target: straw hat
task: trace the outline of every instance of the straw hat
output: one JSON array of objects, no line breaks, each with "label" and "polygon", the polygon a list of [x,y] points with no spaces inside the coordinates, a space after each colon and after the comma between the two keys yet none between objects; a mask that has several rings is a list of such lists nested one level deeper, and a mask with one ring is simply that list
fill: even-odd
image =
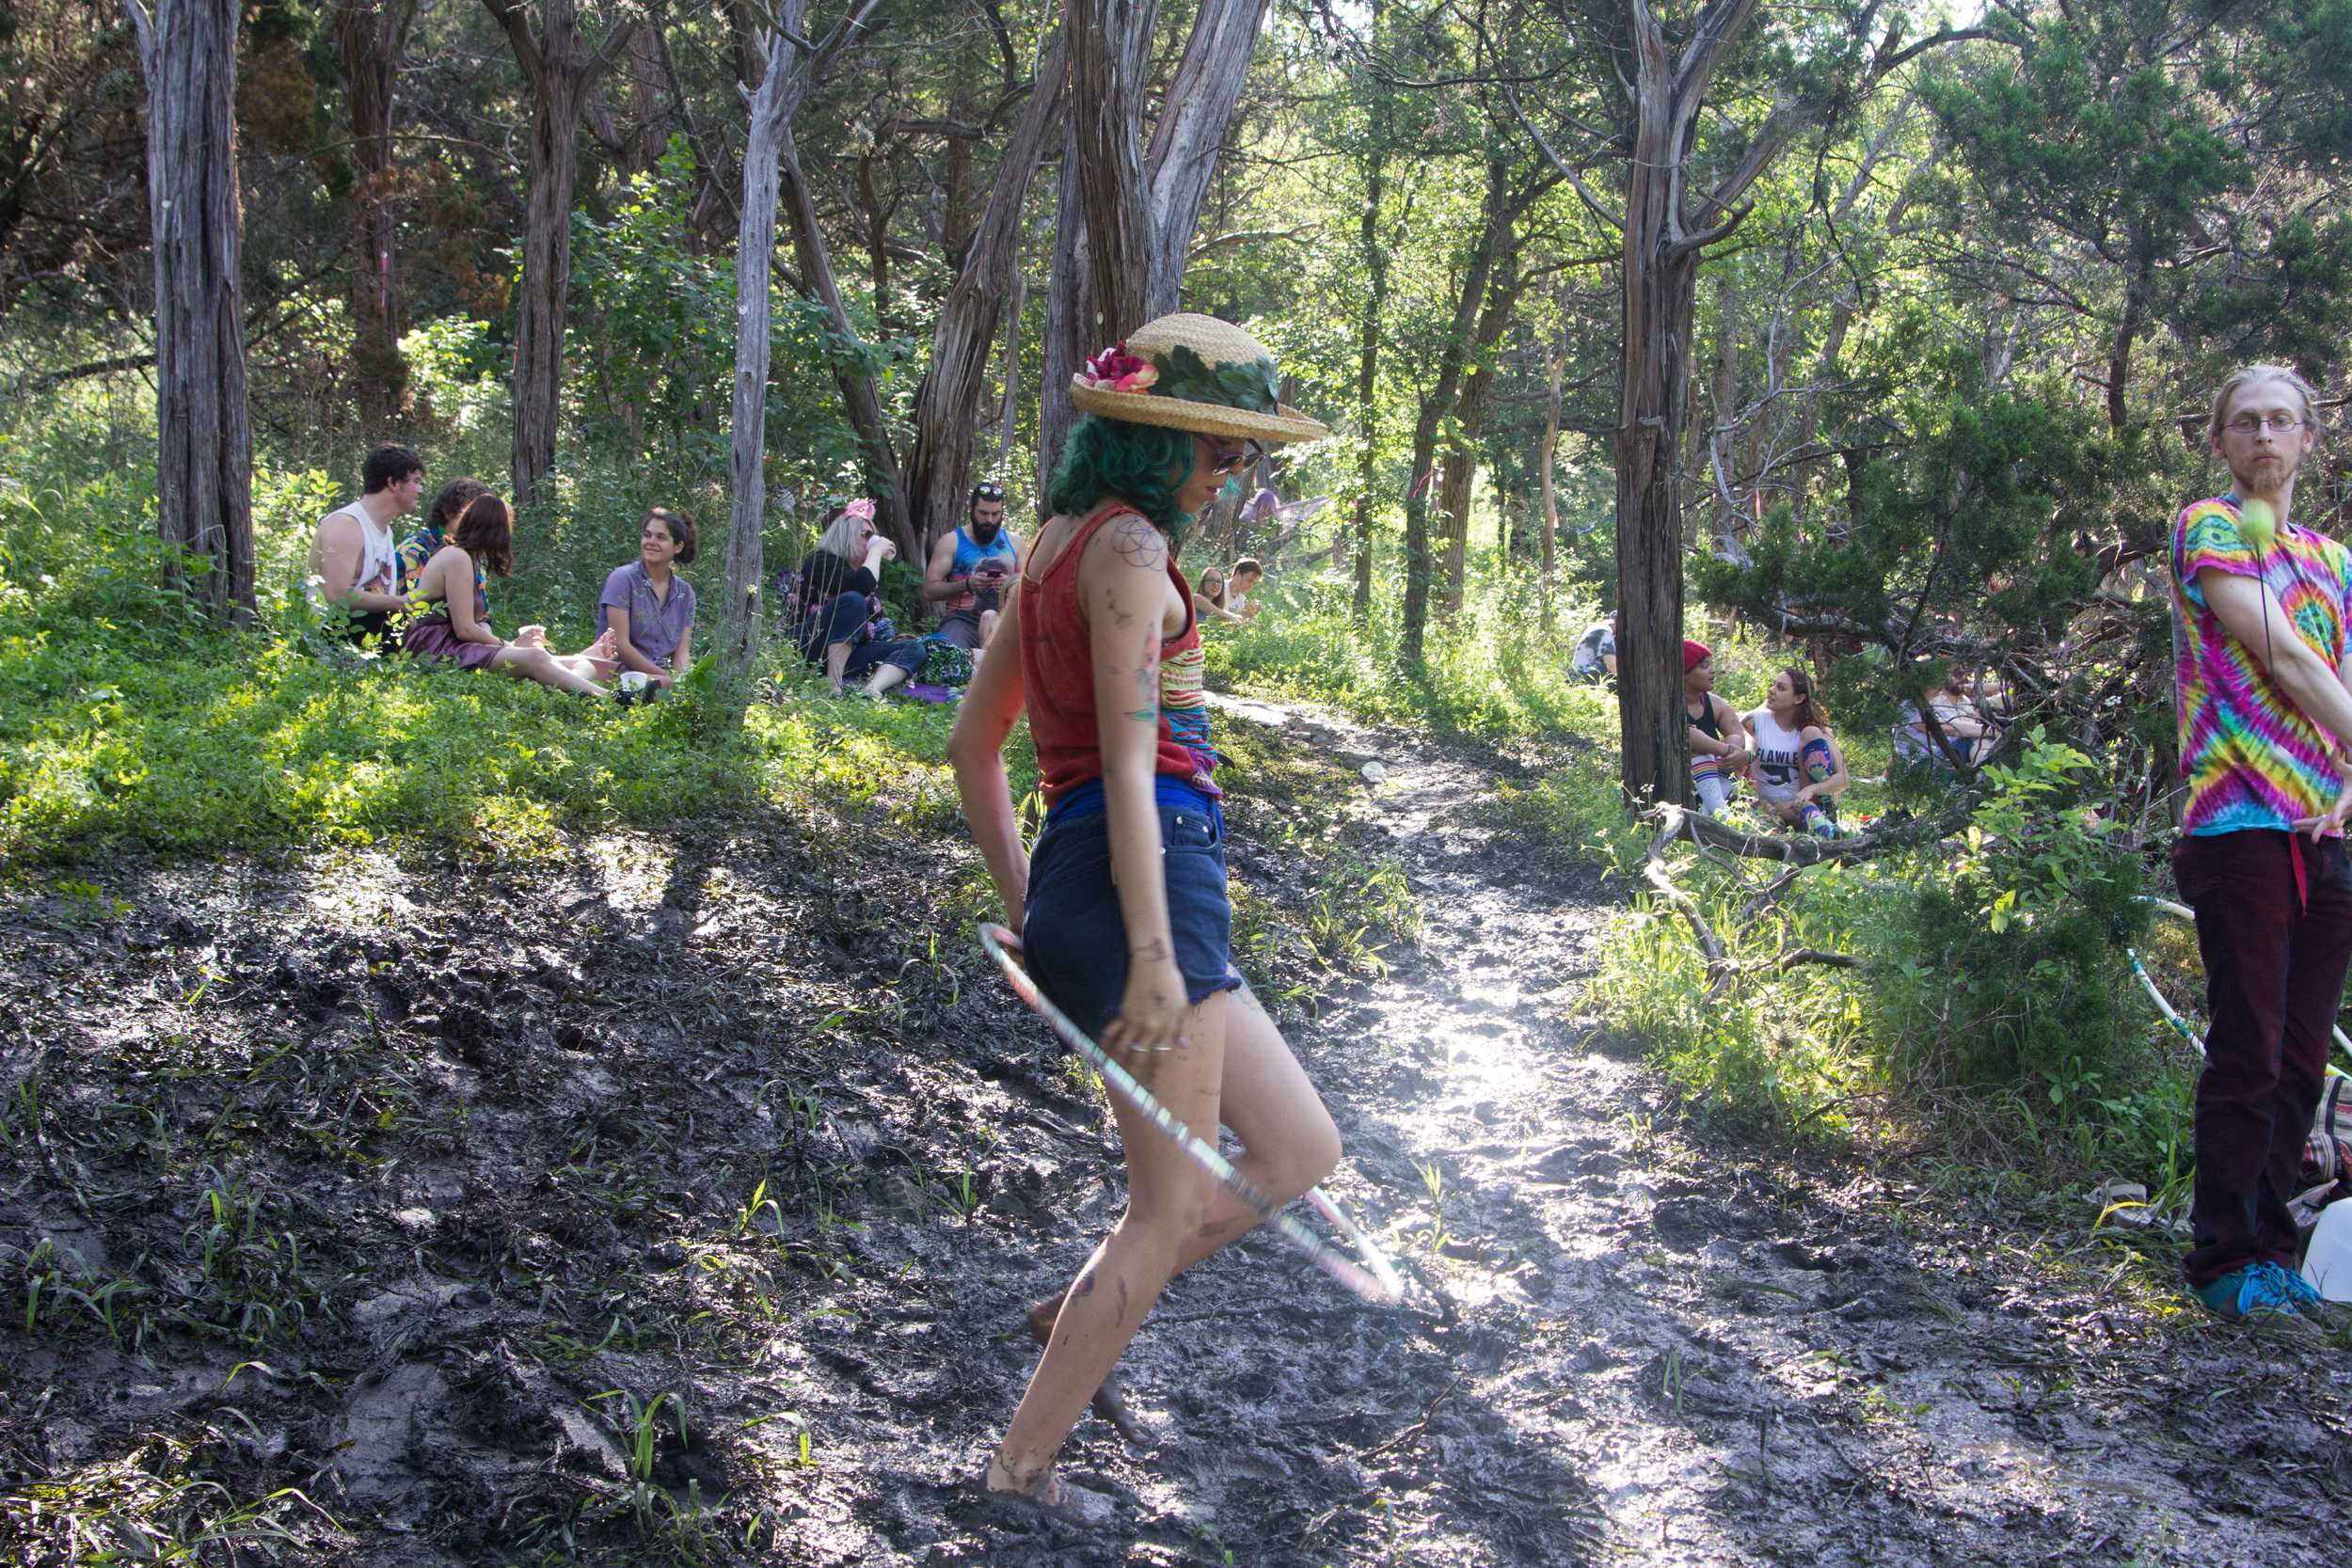
[{"label": "straw hat", "polygon": [[1080,410],[1107,418],[1270,444],[1319,440],[1329,435],[1326,426],[1278,402],[1275,367],[1271,353],[1248,332],[1230,323],[1194,312],[1165,315],[1140,327],[1124,341],[1096,355],[1072,380],[1072,395]]}]

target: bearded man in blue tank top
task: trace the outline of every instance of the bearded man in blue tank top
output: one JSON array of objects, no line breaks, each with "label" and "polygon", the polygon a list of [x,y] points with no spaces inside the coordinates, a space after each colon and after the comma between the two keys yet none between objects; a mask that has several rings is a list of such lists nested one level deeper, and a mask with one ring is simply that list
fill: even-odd
[{"label": "bearded man in blue tank top", "polygon": [[927,562],[924,596],[941,609],[940,637],[969,653],[986,647],[993,633],[1001,609],[1003,589],[1020,568],[1020,542],[1003,523],[1004,493],[1000,485],[986,482],[974,485],[968,503],[966,523],[934,542]]}]

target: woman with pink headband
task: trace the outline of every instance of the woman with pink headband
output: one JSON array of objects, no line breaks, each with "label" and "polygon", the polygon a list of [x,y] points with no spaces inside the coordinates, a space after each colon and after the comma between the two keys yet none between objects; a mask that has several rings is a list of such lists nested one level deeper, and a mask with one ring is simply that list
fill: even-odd
[{"label": "woman with pink headband", "polygon": [[808,607],[796,634],[804,657],[813,662],[822,659],[831,690],[839,695],[847,680],[866,677],[864,694],[876,699],[920,670],[925,657],[918,639],[876,636],[872,626],[881,610],[879,577],[882,562],[896,556],[896,546],[875,530],[873,501],[860,498],[830,515],[817,546],[801,565],[802,602]]}]

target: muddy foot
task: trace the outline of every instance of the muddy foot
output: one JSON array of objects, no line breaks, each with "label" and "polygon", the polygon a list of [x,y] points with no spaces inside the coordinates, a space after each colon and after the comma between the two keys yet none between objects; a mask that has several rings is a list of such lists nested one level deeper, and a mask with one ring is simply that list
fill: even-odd
[{"label": "muddy foot", "polygon": [[[1113,1426],[1126,1441],[1144,1448],[1153,1446],[1151,1435],[1127,1408],[1114,1375],[1106,1376],[1092,1397],[1091,1407],[1095,1413]],[[1048,1344],[1058,1315],[1060,1297],[1048,1297],[1033,1305],[1026,1314],[1027,1326],[1041,1348]]]},{"label": "muddy foot", "polygon": [[1027,1488],[1013,1487],[999,1462],[993,1460],[975,1488],[980,1516],[1007,1523],[1025,1523],[1048,1519],[1095,1529],[1116,1522],[1117,1505],[1110,1497],[1067,1481],[1051,1469]]}]

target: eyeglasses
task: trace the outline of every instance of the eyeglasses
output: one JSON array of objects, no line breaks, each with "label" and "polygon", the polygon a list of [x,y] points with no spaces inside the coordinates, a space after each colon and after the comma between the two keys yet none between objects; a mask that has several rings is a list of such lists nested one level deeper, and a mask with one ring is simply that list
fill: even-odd
[{"label": "eyeglasses", "polygon": [[1196,440],[1212,454],[1213,459],[1208,471],[1214,477],[1223,478],[1232,476],[1255,466],[1264,455],[1264,448],[1255,440],[1246,442],[1238,449],[1225,448],[1204,436],[1196,436]]},{"label": "eyeglasses", "polygon": [[2242,415],[2228,421],[2226,428],[2233,433],[2242,436],[2252,436],[2266,429],[2273,434],[2284,435],[2302,427],[2305,421],[2299,418],[2281,414],[2275,414],[2268,416]]},{"label": "eyeglasses", "polygon": [[1002,486],[994,483],[984,483],[975,486],[973,494],[974,502],[990,501],[1001,501],[1004,498],[1005,492]]}]

